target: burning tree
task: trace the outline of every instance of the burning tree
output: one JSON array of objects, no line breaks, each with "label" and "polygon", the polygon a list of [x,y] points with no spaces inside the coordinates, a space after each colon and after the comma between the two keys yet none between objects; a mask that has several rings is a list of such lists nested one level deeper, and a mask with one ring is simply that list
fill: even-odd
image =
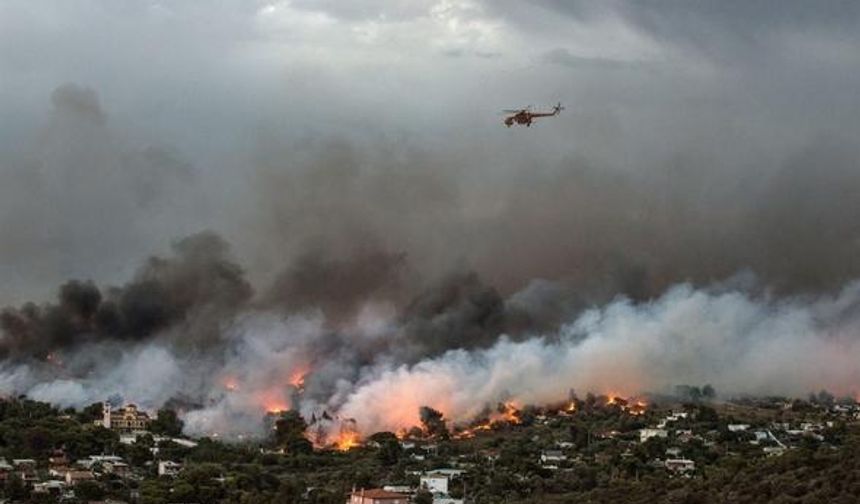
[{"label": "burning tree", "polygon": [[441,439],[448,439],[449,435],[448,429],[442,413],[428,406],[422,406],[419,410],[419,414],[421,422],[427,435],[433,437],[437,437]]},{"label": "burning tree", "polygon": [[280,412],[274,424],[274,437],[276,444],[284,448],[289,452],[302,453],[308,453],[312,451],[312,445],[305,436],[305,432],[307,428],[307,424],[302,416],[296,410],[287,410],[289,411]]}]

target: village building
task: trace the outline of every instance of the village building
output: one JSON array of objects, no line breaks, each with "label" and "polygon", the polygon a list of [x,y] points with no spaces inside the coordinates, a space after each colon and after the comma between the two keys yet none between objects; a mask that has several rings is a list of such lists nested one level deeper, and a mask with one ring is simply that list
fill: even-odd
[{"label": "village building", "polygon": [[542,452],[540,458],[541,462],[545,463],[550,462],[559,462],[566,461],[567,457],[562,451],[558,450],[546,450]]},{"label": "village building", "polygon": [[644,428],[639,430],[640,438],[640,442],[644,442],[651,438],[658,437],[663,438],[667,438],[668,434],[667,430],[663,429],[655,428]]},{"label": "village building", "polygon": [[33,492],[36,493],[56,495],[62,494],[65,489],[66,485],[65,481],[57,480],[49,480],[44,482],[36,483],[33,486]]},{"label": "village building", "polygon": [[7,462],[6,458],[0,458],[0,481],[6,481],[9,475],[13,470],[13,466]]},{"label": "village building", "polygon": [[408,496],[404,494],[387,491],[383,489],[361,489],[359,490],[353,490],[347,504],[408,504]]},{"label": "village building", "polygon": [[55,450],[52,454],[48,459],[48,463],[50,468],[63,468],[69,466],[69,460],[65,454],[62,450]]},{"label": "village building", "polygon": [[176,476],[180,472],[182,468],[182,464],[175,462],[167,460],[168,461],[158,461],[158,467],[157,472],[159,476]]},{"label": "village building", "polygon": [[415,494],[415,489],[407,485],[386,485],[382,488],[388,492],[399,493],[409,495]]},{"label": "village building", "polygon": [[447,495],[443,496],[434,496],[433,500],[433,504],[464,504],[464,499],[453,498]]},{"label": "village building", "polygon": [[121,477],[127,477],[131,472],[131,467],[127,464],[123,462],[111,462],[113,463],[108,463],[103,466],[105,472]]},{"label": "village building", "polygon": [[681,448],[675,447],[671,447],[666,449],[665,454],[670,457],[676,458],[680,457],[682,451]]},{"label": "village building", "polygon": [[750,426],[749,424],[728,424],[727,428],[731,432],[742,432],[747,430],[751,427]]},{"label": "village building", "polygon": [[122,408],[113,409],[109,402],[104,402],[102,409],[102,419],[96,420],[94,423],[105,428],[121,432],[146,431],[148,428],[151,420],[147,413],[140,411],[135,404],[129,404]]},{"label": "village building", "polygon": [[695,470],[695,462],[691,460],[687,459],[667,459],[665,462],[666,469],[672,472],[682,474],[691,472]]},{"label": "village building", "polygon": [[763,453],[768,456],[779,456],[784,454],[787,448],[783,445],[779,445],[777,446],[769,446],[763,448]]},{"label": "village building", "polygon": [[420,487],[425,490],[433,494],[443,494],[447,495],[449,491],[448,488],[449,478],[445,475],[429,473],[420,477]]},{"label": "village building", "polygon": [[74,486],[79,483],[83,481],[93,481],[95,478],[94,474],[90,471],[86,470],[70,470],[65,473],[65,480],[66,484],[70,486]]},{"label": "village building", "polygon": [[26,483],[36,483],[39,479],[36,471],[37,465],[35,459],[13,459],[12,464],[14,470],[21,478]]}]

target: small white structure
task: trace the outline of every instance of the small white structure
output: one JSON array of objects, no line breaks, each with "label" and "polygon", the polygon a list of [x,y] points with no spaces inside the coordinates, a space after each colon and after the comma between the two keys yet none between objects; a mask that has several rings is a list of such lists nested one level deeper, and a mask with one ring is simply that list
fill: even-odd
[{"label": "small white structure", "polygon": [[540,459],[542,463],[553,462],[559,462],[566,461],[567,457],[562,451],[556,450],[546,450],[541,453]]},{"label": "small white structure", "polygon": [[429,473],[420,477],[420,487],[428,491],[433,494],[442,494],[447,495],[449,491],[449,480],[447,476],[438,474]]},{"label": "small white structure", "polygon": [[784,454],[786,450],[786,446],[777,445],[779,446],[769,446],[763,448],[763,452],[768,456],[779,456]]},{"label": "small white structure", "polygon": [[179,463],[167,460],[165,461],[158,461],[158,476],[176,476],[181,470],[183,466]]},{"label": "small white structure", "polygon": [[687,459],[667,459],[665,462],[666,469],[672,472],[684,474],[695,470],[695,462],[691,460]]},{"label": "small white structure", "polygon": [[467,471],[463,469],[447,468],[440,468],[438,469],[434,469],[426,474],[439,474],[447,476],[450,478],[458,477],[466,473]]},{"label": "small white structure", "polygon": [[109,464],[122,463],[123,461],[122,457],[117,456],[113,455],[91,455],[86,459],[82,459],[76,462],[79,465],[83,467],[90,468],[96,464]]},{"label": "small white structure", "polygon": [[407,485],[386,485],[382,487],[384,491],[391,492],[410,495],[415,493],[415,489]]},{"label": "small white structure", "polygon": [[157,444],[165,442],[172,442],[184,447],[189,448],[195,448],[198,444],[197,442],[187,439],[180,438],[167,436],[157,436],[153,436],[153,441]]},{"label": "small white structure", "polygon": [[74,486],[79,483],[83,481],[91,481],[95,480],[95,475],[91,471],[85,470],[70,470],[65,473],[65,481],[68,486]]},{"label": "small white structure", "polygon": [[433,504],[464,504],[464,499],[456,499],[449,496],[434,496],[433,500]]},{"label": "small white structure", "polygon": [[742,432],[747,430],[751,427],[750,426],[749,424],[728,424],[727,428],[731,432]]},{"label": "small white structure", "polygon": [[668,431],[664,429],[654,428],[644,428],[639,430],[640,438],[640,442],[644,442],[649,439],[658,437],[661,438],[666,438],[668,435]]},{"label": "small white structure", "polygon": [[66,485],[65,481],[55,480],[49,480],[44,482],[36,483],[33,486],[33,492],[38,493],[48,493],[59,494],[65,489]]}]

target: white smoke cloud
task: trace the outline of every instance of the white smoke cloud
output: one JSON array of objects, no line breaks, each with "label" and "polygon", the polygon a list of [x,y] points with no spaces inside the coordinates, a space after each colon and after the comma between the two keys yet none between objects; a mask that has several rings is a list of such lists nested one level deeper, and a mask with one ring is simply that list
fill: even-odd
[{"label": "white smoke cloud", "polygon": [[569,391],[628,394],[671,391],[676,384],[712,385],[724,396],[743,394],[775,394],[801,397],[823,388],[841,395],[857,393],[860,382],[860,316],[860,282],[853,282],[836,295],[813,298],[776,298],[727,288],[728,283],[701,290],[678,284],[653,302],[637,304],[623,298],[582,313],[558,331],[517,341],[503,336],[490,347],[468,351],[461,348],[405,366],[384,353],[361,361],[362,350],[397,332],[392,312],[370,305],[341,339],[332,341],[320,311],[284,317],[273,312],[248,312],[238,317],[225,331],[226,344],[214,355],[180,355],[162,342],[143,343],[116,354],[105,343],[80,350],[67,366],[82,366],[76,359],[93,368],[83,378],[57,377],[48,379],[46,370],[22,365],[5,368],[0,375],[0,389],[5,393],[21,393],[62,406],[82,406],[117,395],[153,409],[178,396],[191,399],[183,414],[188,434],[200,435],[218,434],[227,438],[262,435],[266,410],[297,409],[307,418],[327,412],[337,419],[354,419],[364,435],[383,430],[394,431],[419,424],[418,408],[426,405],[440,410],[454,423],[466,422],[501,401],[540,405],[565,400]]},{"label": "white smoke cloud", "polygon": [[602,308],[587,311],[557,334],[516,342],[504,338],[490,348],[472,352],[456,350],[418,364],[376,370],[372,376],[359,385],[340,410],[343,416],[355,418],[363,431],[393,430],[418,423],[418,408],[425,404],[441,410],[454,422],[468,421],[487,406],[511,399],[521,404],[541,404],[563,400],[569,390],[630,394],[664,391],[678,384],[713,384],[721,394],[781,394],[800,397],[823,387],[841,394],[855,393],[860,382],[858,323],[856,317],[846,317],[846,307],[854,307],[860,299],[860,284],[852,283],[836,296],[811,302],[801,299],[779,301],[752,297],[745,293],[697,290],[687,285],[676,286],[654,302],[635,306],[622,298]]}]

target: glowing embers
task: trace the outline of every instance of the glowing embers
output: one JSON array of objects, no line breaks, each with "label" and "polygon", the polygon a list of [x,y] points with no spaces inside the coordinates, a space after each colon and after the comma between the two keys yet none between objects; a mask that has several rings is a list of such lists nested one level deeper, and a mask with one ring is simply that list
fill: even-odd
[{"label": "glowing embers", "polygon": [[348,451],[363,445],[363,438],[354,419],[343,419],[331,416],[325,411],[319,416],[313,414],[305,432],[306,436],[316,449],[333,449],[339,451]]},{"label": "glowing embers", "polygon": [[495,430],[506,426],[522,424],[522,414],[514,402],[510,401],[504,403],[500,403],[495,410],[481,419],[473,423],[468,427],[455,432],[454,437],[460,439],[476,437],[477,433]]},{"label": "glowing embers", "polygon": [[299,394],[304,393],[305,381],[306,377],[310,374],[310,368],[303,366],[296,370],[291,373],[288,380],[288,384],[296,389]]},{"label": "glowing embers", "polygon": [[343,427],[332,445],[337,451],[348,451],[353,448],[361,446],[361,437],[357,431],[349,429],[343,429]]},{"label": "glowing embers", "polygon": [[623,412],[633,416],[643,415],[647,411],[648,405],[645,400],[637,398],[624,398],[617,394],[611,393],[606,394],[604,403],[606,406],[615,407]]}]

